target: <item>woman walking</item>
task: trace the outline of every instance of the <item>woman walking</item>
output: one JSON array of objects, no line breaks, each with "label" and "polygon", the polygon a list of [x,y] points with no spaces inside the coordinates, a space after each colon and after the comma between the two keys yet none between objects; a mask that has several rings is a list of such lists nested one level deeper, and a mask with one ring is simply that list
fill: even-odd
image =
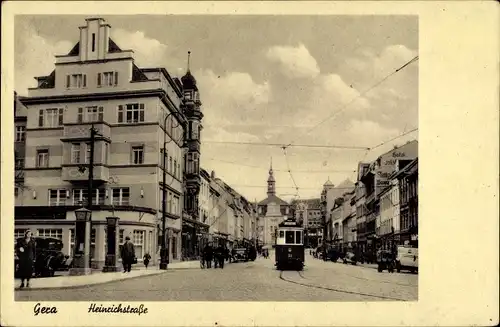
[{"label": "woman walking", "polygon": [[30,280],[33,274],[33,269],[35,257],[35,242],[32,237],[32,233],[29,229],[25,233],[24,238],[18,241],[16,248],[17,255],[19,259],[19,275],[21,279],[21,283],[20,287],[22,290],[25,286],[24,282],[26,279],[26,287],[30,288]]}]

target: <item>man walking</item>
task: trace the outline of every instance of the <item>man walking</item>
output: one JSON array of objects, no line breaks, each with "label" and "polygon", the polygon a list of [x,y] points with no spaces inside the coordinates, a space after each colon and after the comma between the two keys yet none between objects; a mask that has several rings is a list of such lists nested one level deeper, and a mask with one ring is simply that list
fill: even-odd
[{"label": "man walking", "polygon": [[124,272],[130,272],[131,270],[132,263],[134,262],[135,256],[135,251],[133,243],[130,241],[130,237],[128,235],[125,239],[125,242],[122,247],[122,254],[121,252],[122,263],[124,268]]}]

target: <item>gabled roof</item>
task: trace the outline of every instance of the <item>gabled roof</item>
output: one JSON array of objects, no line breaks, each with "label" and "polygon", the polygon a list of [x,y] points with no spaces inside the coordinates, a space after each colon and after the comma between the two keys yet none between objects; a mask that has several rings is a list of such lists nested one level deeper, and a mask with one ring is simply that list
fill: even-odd
[{"label": "gabled roof", "polygon": [[259,202],[258,205],[266,205],[272,202],[273,202],[280,205],[289,205],[287,202],[281,199],[275,195],[270,195],[265,199]]}]

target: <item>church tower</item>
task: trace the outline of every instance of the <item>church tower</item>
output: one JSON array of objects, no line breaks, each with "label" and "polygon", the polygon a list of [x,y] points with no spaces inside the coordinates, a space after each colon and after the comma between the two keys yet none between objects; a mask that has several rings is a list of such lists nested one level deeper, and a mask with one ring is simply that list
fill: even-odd
[{"label": "church tower", "polygon": [[272,157],[271,159],[270,168],[269,172],[269,176],[267,182],[268,186],[267,195],[269,197],[271,196],[275,196],[276,193],[275,188],[275,179],[273,175],[272,162]]},{"label": "church tower", "polygon": [[187,150],[185,154],[185,181],[186,191],[184,197],[186,211],[195,221],[198,217],[198,196],[201,184],[200,169],[200,133],[202,128],[201,121],[203,117],[201,110],[201,104],[199,93],[197,86],[196,80],[190,71],[190,50],[188,56],[187,72],[181,79],[183,87],[183,101],[181,108],[186,117],[188,126],[185,130],[185,146]]}]

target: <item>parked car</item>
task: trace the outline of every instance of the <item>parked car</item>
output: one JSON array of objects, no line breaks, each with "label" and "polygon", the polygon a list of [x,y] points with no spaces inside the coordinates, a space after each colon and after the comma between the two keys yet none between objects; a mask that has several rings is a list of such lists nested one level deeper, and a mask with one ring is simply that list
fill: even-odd
[{"label": "parked car", "polygon": [[394,261],[393,254],[391,251],[385,250],[378,250],[376,256],[377,264],[377,268],[378,272],[383,272],[386,268],[391,274],[394,270]]},{"label": "parked car", "polygon": [[249,259],[248,254],[248,252],[246,248],[236,248],[235,250],[234,248],[233,258],[233,262],[245,261],[246,263]]},{"label": "parked car", "polygon": [[356,255],[352,252],[348,251],[343,258],[343,263],[345,264],[349,263],[353,265],[355,265],[357,264],[357,260]]},{"label": "parked car", "polygon": [[398,273],[402,270],[408,270],[412,272],[418,272],[418,248],[409,246],[397,246],[396,265],[396,269]]},{"label": "parked car", "polygon": [[[55,272],[68,270],[73,265],[72,259],[61,251],[63,247],[63,243],[61,240],[54,238],[50,238],[34,237],[35,245],[34,275],[34,277],[54,277]],[[19,258],[15,254],[15,275],[17,278],[19,265],[18,262]]]}]

